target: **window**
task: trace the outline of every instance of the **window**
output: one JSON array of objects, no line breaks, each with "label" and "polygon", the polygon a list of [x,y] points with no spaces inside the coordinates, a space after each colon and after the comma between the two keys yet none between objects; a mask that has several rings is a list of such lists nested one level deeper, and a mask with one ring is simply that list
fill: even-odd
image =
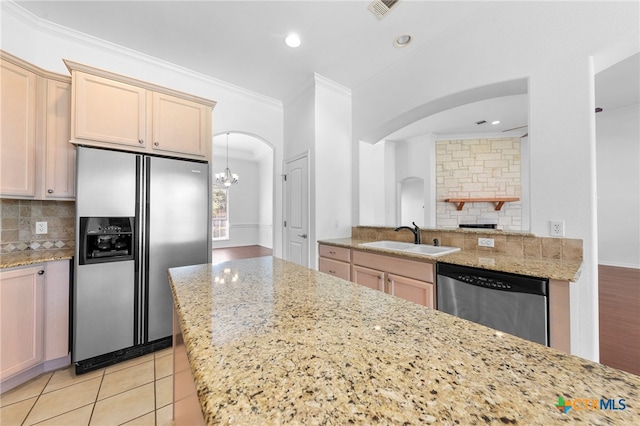
[{"label": "window", "polygon": [[228,196],[228,189],[214,188],[213,190],[212,223],[212,240],[225,240],[229,238],[229,228],[228,213],[229,209]]}]

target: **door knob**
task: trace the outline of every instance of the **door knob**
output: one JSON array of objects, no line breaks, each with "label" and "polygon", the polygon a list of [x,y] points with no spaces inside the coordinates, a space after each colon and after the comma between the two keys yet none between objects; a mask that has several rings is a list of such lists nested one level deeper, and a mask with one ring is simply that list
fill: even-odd
[{"label": "door knob", "polygon": [[298,236],[304,239],[308,238],[307,237],[307,234],[298,234]]}]

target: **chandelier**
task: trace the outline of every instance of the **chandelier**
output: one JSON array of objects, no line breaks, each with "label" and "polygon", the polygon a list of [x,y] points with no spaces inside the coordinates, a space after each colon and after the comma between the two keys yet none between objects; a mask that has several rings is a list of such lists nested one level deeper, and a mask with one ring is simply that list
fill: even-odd
[{"label": "chandelier", "polygon": [[215,174],[216,182],[225,186],[228,187],[234,184],[238,183],[239,177],[237,174],[232,174],[228,166],[228,145],[229,133],[226,133],[227,137],[227,155],[226,162],[227,166],[224,171],[225,172]]}]

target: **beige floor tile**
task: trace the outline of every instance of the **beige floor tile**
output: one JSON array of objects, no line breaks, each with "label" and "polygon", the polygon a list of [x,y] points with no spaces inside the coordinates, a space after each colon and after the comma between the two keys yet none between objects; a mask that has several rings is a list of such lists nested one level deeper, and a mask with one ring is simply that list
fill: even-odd
[{"label": "beige floor tile", "polygon": [[163,407],[172,403],[173,401],[173,375],[156,380],[155,384],[156,400],[156,409]]},{"label": "beige floor tile", "polygon": [[37,426],[59,426],[63,425],[84,426],[88,426],[93,410],[93,403],[85,406],[52,418],[41,423],[38,423]]},{"label": "beige floor tile", "polygon": [[155,359],[155,374],[156,380],[173,374],[173,355],[168,355]]},{"label": "beige floor tile", "polygon": [[32,398],[20,401],[10,405],[3,406],[0,410],[0,425],[10,426],[11,425],[21,425],[24,420],[35,403],[38,397],[32,397]]},{"label": "beige floor tile", "polygon": [[141,364],[154,359],[154,353],[149,354],[145,355],[125,361],[119,363],[106,368],[105,370],[105,374],[110,374],[117,371],[136,365]]},{"label": "beige floor tile", "polygon": [[152,359],[147,362],[129,367],[109,374],[105,374],[97,400],[101,400],[123,392],[140,386],[147,383],[152,383],[154,380],[154,360]]},{"label": "beige floor tile", "polygon": [[27,418],[25,424],[30,425],[62,414],[92,403],[96,400],[102,377],[98,377],[93,379],[85,381],[51,392],[42,394],[34,406],[31,412]]},{"label": "beige floor tile", "polygon": [[174,426],[173,417],[173,404],[169,405],[156,410],[156,426]]},{"label": "beige floor tile", "polygon": [[164,357],[162,356],[172,355],[173,351],[173,348],[171,347],[161,350],[154,353],[156,359],[159,358]]},{"label": "beige floor tile", "polygon": [[31,380],[15,388],[0,395],[0,406],[4,407],[6,405],[13,404],[16,402],[28,399],[40,395],[50,379],[53,373],[46,373]]},{"label": "beige floor tile", "polygon": [[123,424],[123,425],[130,426],[155,426],[155,412],[152,412],[132,420]]},{"label": "beige floor tile", "polygon": [[75,368],[73,365],[64,369],[55,371],[44,391],[46,393],[61,389],[65,387],[97,378],[102,377],[104,370],[101,369],[79,375],[75,375]]},{"label": "beige floor tile", "polygon": [[121,424],[139,417],[154,411],[154,384],[150,383],[145,385],[97,402],[94,411],[90,425],[112,425]]}]

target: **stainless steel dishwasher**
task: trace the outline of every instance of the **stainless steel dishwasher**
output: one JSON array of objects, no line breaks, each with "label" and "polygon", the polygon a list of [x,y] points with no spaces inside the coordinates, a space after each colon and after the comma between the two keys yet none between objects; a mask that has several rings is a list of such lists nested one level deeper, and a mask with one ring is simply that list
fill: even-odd
[{"label": "stainless steel dishwasher", "polygon": [[438,263],[436,287],[437,295],[437,309],[444,312],[514,335],[548,346],[549,342],[548,323],[548,280],[544,279],[442,263]]}]

